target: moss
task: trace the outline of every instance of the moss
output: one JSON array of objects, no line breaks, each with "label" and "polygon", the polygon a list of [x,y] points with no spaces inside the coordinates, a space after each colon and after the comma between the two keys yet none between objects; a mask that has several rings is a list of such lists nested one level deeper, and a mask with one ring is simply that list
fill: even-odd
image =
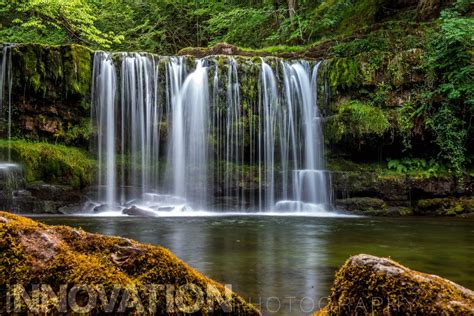
[{"label": "moss", "polygon": [[404,314],[437,315],[471,315],[474,308],[474,293],[448,280],[436,276],[414,271],[390,259],[361,254],[348,259],[336,274],[328,304],[323,310],[319,311],[316,315],[365,315],[369,314],[380,315]]},{"label": "moss", "polygon": [[60,122],[57,131],[53,134],[57,140],[61,140],[64,144],[69,145],[73,145],[80,144],[88,142],[92,134],[92,130],[91,121],[89,118],[80,119],[79,124],[75,124],[67,123],[67,126],[64,126],[63,122]]},{"label": "moss", "polygon": [[88,185],[92,182],[95,166],[94,161],[90,159],[88,154],[84,151],[77,148],[38,142],[29,142],[21,140],[8,141],[0,140],[0,152],[6,153],[10,149],[13,160],[22,164],[27,181],[34,181],[39,180],[48,181],[52,183],[68,184],[76,188],[84,187]]},{"label": "moss", "polygon": [[357,197],[355,198],[351,198],[340,200],[338,200],[338,204],[346,210],[355,211],[367,212],[384,210],[387,206],[383,200],[377,198],[365,197]]},{"label": "moss", "polygon": [[390,81],[394,86],[398,87],[402,85],[411,84],[423,81],[425,76],[422,67],[422,63],[424,55],[424,51],[418,48],[415,48],[404,51],[402,51],[394,55],[387,65],[387,72],[390,77]]},{"label": "moss", "polygon": [[62,48],[63,53],[64,75],[65,73],[66,93],[67,95],[71,94],[74,95],[87,96],[91,87],[92,65],[92,51],[85,47],[78,45],[69,45]]},{"label": "moss", "polygon": [[342,100],[337,107],[337,114],[331,117],[325,127],[325,137],[328,142],[338,142],[344,136],[349,136],[354,139],[359,139],[367,135],[374,135],[381,136],[387,131],[390,126],[388,119],[382,109],[370,105],[357,100]]},{"label": "moss", "polygon": [[422,199],[417,202],[416,213],[419,215],[437,215],[454,216],[463,214],[474,213],[474,198],[435,198],[433,199]]},{"label": "moss", "polygon": [[[142,296],[147,290],[149,285],[167,285],[177,287],[187,284],[192,284],[206,293],[207,286],[212,286],[222,294],[224,287],[218,283],[207,278],[177,258],[167,249],[157,246],[142,244],[128,239],[91,234],[84,231],[63,226],[49,226],[12,214],[0,212],[0,286],[11,284],[47,284],[56,289],[65,284],[70,290],[73,285],[89,286],[94,289],[103,288],[109,298],[114,288],[128,291],[128,294],[138,298],[143,306],[142,310],[128,307],[127,313],[136,313],[145,310],[152,312],[155,302],[156,314],[164,314],[167,310],[167,302],[163,293],[157,293],[157,299],[152,301]],[[259,315],[258,310],[234,293],[230,294],[233,315]],[[201,314],[222,314],[222,310],[216,301],[202,305]],[[43,313],[53,313],[53,306],[42,302],[38,309]],[[100,314],[105,312],[104,305],[98,304],[90,313]],[[194,303],[193,295],[183,295],[184,303],[189,306]]]},{"label": "moss", "polygon": [[357,87],[360,83],[360,72],[359,65],[354,58],[348,57],[350,58],[338,58],[327,60],[326,63],[328,63],[328,78],[331,88],[335,90],[353,88]]},{"label": "moss", "polygon": [[91,84],[92,60],[92,56],[93,52],[88,48],[78,45],[51,46],[36,44],[21,44],[13,47],[13,69],[15,78],[15,85],[18,89],[22,89],[25,85],[33,90],[33,96],[56,99],[66,99],[69,97],[88,97]]}]

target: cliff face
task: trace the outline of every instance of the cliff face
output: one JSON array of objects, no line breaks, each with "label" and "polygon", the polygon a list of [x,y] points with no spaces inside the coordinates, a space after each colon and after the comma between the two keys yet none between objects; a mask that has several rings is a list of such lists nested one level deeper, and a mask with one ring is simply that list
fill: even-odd
[{"label": "cliff face", "polygon": [[[415,105],[425,103],[427,92],[426,87],[431,74],[426,65],[427,54],[424,42],[427,32],[425,24],[402,22],[387,22],[364,32],[341,37],[340,41],[322,42],[298,53],[259,52],[246,50],[226,44],[220,44],[208,49],[185,49],[180,54],[202,57],[212,54],[219,54],[216,58],[218,64],[225,65],[226,55],[234,55],[238,63],[242,111],[241,126],[248,126],[250,121],[258,122],[258,115],[251,110],[259,100],[258,82],[261,57],[274,55],[291,58],[324,58],[320,74],[319,104],[325,118],[324,127],[328,168],[332,171],[333,185],[337,207],[351,211],[362,212],[367,209],[382,209],[381,214],[403,215],[416,214],[458,215],[472,213],[473,178],[468,172],[454,176],[453,172],[440,163],[439,147],[436,143],[434,131],[429,125],[432,112],[418,112]],[[11,48],[13,76],[12,85],[12,136],[16,138],[87,148],[94,136],[90,117],[92,62],[93,51],[79,45],[51,46],[20,44]],[[60,154],[53,154],[59,159],[32,161],[30,154],[35,155],[27,146],[14,146],[13,155],[26,165],[29,182],[39,180],[82,188],[93,183],[93,169],[85,156],[80,154],[79,164],[61,162]],[[239,185],[250,192],[257,187],[258,179],[252,176],[255,166],[242,166],[243,182]],[[434,203],[432,199],[444,199],[453,197],[466,199],[461,204],[449,200]],[[225,66],[219,68],[219,77],[226,78]],[[433,93],[431,102],[439,102],[440,96]],[[277,60],[270,58],[269,63],[277,67]],[[465,150],[468,154],[471,145],[468,141]],[[243,144],[250,143],[244,134]],[[6,136],[6,129],[2,129],[1,136]],[[0,144],[4,151],[10,146]],[[61,153],[52,146],[49,150]]]},{"label": "cliff face", "polygon": [[[88,145],[90,130],[90,94],[93,52],[87,48],[78,45],[50,46],[30,44],[20,44],[11,47],[11,56],[13,76],[12,81],[12,136],[34,140],[58,141],[66,144],[84,147]],[[2,133],[5,137],[6,130]]]}]

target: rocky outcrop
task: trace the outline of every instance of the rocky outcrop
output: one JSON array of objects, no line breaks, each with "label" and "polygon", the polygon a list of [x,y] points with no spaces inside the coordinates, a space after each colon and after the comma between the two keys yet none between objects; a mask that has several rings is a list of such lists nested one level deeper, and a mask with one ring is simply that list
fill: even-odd
[{"label": "rocky outcrop", "polygon": [[[57,227],[44,225],[29,219],[7,213],[0,212],[0,313],[7,312],[53,313],[55,312],[101,314],[105,313],[148,314],[183,314],[188,313],[209,314],[258,315],[259,311],[236,294],[224,289],[222,285],[205,277],[174,256],[169,250],[158,246],[142,244],[125,238],[111,237],[87,233],[81,230],[62,226]],[[40,291],[38,301],[34,300],[35,291]],[[21,299],[27,296],[34,298],[29,301]]]},{"label": "rocky outcrop", "polygon": [[429,20],[438,17],[441,9],[441,0],[419,0],[417,6],[417,18],[420,20]]},{"label": "rocky outcrop", "polygon": [[[11,56],[13,77],[12,82],[12,129],[14,136],[38,140],[59,141],[72,145],[87,146],[89,142],[90,126],[90,93],[92,70],[92,60],[93,52],[88,48],[78,45],[51,46],[36,44],[19,44],[11,47]],[[5,136],[7,131],[5,129],[0,136]]]},{"label": "rocky outcrop", "polygon": [[3,210],[7,210],[14,213],[27,214],[63,214],[78,213],[85,207],[87,200],[87,189],[80,190],[67,185],[49,184],[42,182],[27,183],[24,188],[10,192],[0,197],[0,206]]},{"label": "rocky outcrop", "polygon": [[473,202],[473,189],[474,185],[470,177],[466,177],[461,185],[452,178],[442,176],[427,178],[406,174],[391,174],[386,170],[382,172],[370,171],[352,171],[339,171],[331,173],[332,182],[335,198],[335,205],[337,209],[364,215],[400,216],[411,215],[422,215],[441,216],[468,215],[474,213]]},{"label": "rocky outcrop", "polygon": [[336,274],[336,278],[332,287],[328,305],[315,315],[453,315],[474,315],[474,292],[450,281],[435,275],[430,275],[412,270],[392,260],[369,255],[361,254],[348,259]]}]

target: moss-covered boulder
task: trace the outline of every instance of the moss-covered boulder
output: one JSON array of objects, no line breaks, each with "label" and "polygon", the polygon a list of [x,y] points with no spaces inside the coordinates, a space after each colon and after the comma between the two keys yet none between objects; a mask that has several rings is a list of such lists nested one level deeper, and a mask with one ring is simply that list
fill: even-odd
[{"label": "moss-covered boulder", "polygon": [[[210,314],[258,315],[259,311],[236,294],[228,290],[218,283],[205,277],[174,256],[169,250],[158,246],[142,244],[128,239],[87,233],[81,230],[62,226],[48,226],[29,219],[7,213],[0,212],[0,312],[26,311],[27,307],[31,313],[82,312],[97,314],[112,312],[159,314],[183,314],[187,313]],[[34,301],[37,294],[39,301]]]},{"label": "moss-covered boulder", "polygon": [[361,254],[348,259],[338,272],[330,294],[329,303],[323,310],[319,311],[316,315],[448,315],[474,315],[474,292],[450,281],[437,276],[414,271],[390,259]]}]

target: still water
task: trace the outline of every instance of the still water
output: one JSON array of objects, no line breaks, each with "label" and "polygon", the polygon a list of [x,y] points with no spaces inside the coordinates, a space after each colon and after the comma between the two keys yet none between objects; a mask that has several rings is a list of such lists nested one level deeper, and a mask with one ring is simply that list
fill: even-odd
[{"label": "still water", "polygon": [[280,315],[304,315],[316,310],[325,303],[336,270],[351,255],[362,253],[390,257],[413,269],[442,276],[469,288],[474,289],[474,219],[428,218],[331,218],[307,217],[235,216],[155,218],[149,219],[126,217],[35,217],[45,223],[80,227],[87,231],[109,235],[116,235],[166,247],[179,257],[201,272],[222,283],[232,285],[232,289],[249,301],[260,307],[265,314]]}]

